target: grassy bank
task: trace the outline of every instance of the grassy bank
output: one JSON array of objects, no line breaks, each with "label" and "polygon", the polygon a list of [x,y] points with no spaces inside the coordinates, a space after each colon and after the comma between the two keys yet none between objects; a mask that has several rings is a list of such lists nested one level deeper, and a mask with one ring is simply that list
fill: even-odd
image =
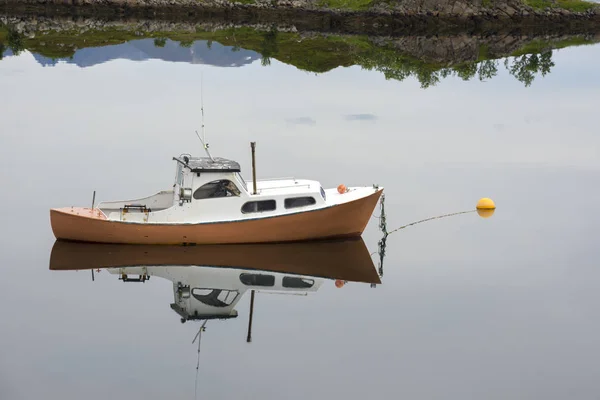
[{"label": "grassy bank", "polygon": [[597,3],[579,0],[525,0],[525,4],[535,9],[544,10],[550,8],[556,8],[566,10],[572,12],[585,12],[595,7],[599,7]]}]

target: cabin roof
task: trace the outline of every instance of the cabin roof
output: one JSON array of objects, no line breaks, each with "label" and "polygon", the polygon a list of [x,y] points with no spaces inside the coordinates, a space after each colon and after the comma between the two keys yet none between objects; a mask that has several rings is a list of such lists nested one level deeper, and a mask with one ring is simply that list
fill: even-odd
[{"label": "cabin roof", "polygon": [[241,169],[239,163],[235,161],[223,158],[215,157],[214,161],[207,157],[190,157],[187,165],[192,172],[241,172]]},{"label": "cabin roof", "polygon": [[237,310],[232,310],[231,314],[208,314],[192,315],[185,311],[178,305],[174,303],[171,303],[170,306],[172,310],[173,310],[183,318],[186,320],[201,320],[222,319],[226,319],[237,318],[238,314]]}]

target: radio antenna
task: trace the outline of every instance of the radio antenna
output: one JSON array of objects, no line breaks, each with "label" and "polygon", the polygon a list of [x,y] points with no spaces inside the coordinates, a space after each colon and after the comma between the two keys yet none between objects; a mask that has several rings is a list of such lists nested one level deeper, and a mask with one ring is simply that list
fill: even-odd
[{"label": "radio antenna", "polygon": [[[206,143],[205,134],[204,112],[203,99],[203,75],[201,71],[201,80],[200,85],[201,93],[201,124],[202,136],[203,144]],[[209,146],[204,146],[207,147]]]},{"label": "radio antenna", "polygon": [[201,124],[202,138],[200,135],[197,131],[195,131],[198,137],[202,144],[205,151],[209,157],[213,162],[215,161],[208,149],[209,149],[209,144],[206,142],[205,135],[204,110],[203,101],[203,77],[201,72],[201,85],[200,83],[201,89]]}]

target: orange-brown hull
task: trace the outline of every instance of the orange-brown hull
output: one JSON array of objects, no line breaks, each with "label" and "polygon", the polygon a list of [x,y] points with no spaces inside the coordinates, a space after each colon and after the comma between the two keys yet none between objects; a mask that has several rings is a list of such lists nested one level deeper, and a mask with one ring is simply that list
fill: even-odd
[{"label": "orange-brown hull", "polygon": [[259,243],[300,241],[361,236],[383,191],[379,190],[366,197],[323,209],[279,216],[227,222],[191,224],[171,224],[133,223],[107,220],[91,212],[80,209],[73,211],[69,208],[51,210],[51,225],[56,239],[102,243],[151,244],[214,244]]},{"label": "orange-brown hull", "polygon": [[74,270],[144,266],[204,266],[260,270],[345,280],[354,282],[381,283],[371,256],[362,238],[353,238],[340,240],[293,243],[269,244],[207,245],[183,247],[179,246],[81,243],[57,240],[53,247],[50,259],[50,270]]}]

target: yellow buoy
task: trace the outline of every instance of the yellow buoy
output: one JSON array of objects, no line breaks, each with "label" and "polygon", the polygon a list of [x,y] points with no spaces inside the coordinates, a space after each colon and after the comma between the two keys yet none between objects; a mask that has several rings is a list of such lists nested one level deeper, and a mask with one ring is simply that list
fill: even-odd
[{"label": "yellow buoy", "polygon": [[476,206],[477,210],[494,210],[496,207],[494,201],[489,198],[481,198],[478,202]]},{"label": "yellow buoy", "polygon": [[495,210],[496,209],[477,209],[477,212],[480,217],[484,218],[488,218],[492,216],[494,214]]}]

